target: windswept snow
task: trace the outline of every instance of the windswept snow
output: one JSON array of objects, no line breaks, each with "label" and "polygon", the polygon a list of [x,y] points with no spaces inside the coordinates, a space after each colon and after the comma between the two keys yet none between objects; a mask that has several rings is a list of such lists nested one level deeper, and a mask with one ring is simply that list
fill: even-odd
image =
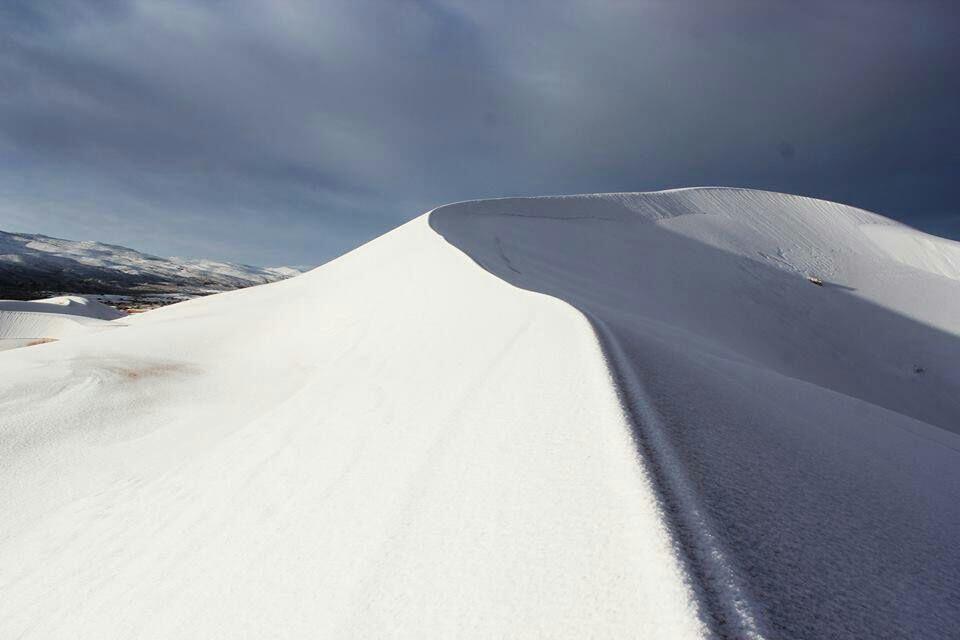
[{"label": "windswept snow", "polygon": [[36,342],[57,340],[65,337],[117,326],[107,322],[125,316],[124,313],[101,303],[79,296],[61,296],[32,301],[0,300],[0,351],[30,344]]},{"label": "windswept snow", "polygon": [[128,318],[124,328],[0,355],[0,637],[550,637],[947,637],[960,627],[960,367],[960,281],[948,275],[953,246],[915,240],[917,232],[865,211],[801,197],[733,189],[695,189],[666,192],[467,202],[440,208],[311,273],[271,285],[198,299]]}]

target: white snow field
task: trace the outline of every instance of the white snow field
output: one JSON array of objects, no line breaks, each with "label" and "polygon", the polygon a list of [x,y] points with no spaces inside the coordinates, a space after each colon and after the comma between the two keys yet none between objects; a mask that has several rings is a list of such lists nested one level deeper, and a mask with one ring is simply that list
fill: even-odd
[{"label": "white snow field", "polygon": [[115,327],[116,323],[108,322],[127,315],[109,306],[81,296],[60,296],[52,298],[30,301],[0,300],[0,351],[28,345],[34,342],[56,340],[68,336]]},{"label": "white snow field", "polygon": [[283,282],[197,299],[125,319],[126,327],[0,353],[0,638],[375,638],[690,638],[951,638],[960,628],[960,295],[955,243],[936,239],[862,210],[800,197],[746,190],[709,188],[652,193],[479,201],[444,206],[312,272]]}]

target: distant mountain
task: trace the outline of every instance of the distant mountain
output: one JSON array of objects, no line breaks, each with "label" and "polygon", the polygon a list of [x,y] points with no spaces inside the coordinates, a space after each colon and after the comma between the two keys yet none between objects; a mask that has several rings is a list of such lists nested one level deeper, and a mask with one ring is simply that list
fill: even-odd
[{"label": "distant mountain", "polygon": [[241,288],[281,280],[301,273],[302,269],[291,267],[260,267],[207,260],[156,257],[125,247],[90,241],[74,241],[40,235],[0,232],[0,298],[30,299],[47,292],[138,294],[172,292],[201,294]]}]

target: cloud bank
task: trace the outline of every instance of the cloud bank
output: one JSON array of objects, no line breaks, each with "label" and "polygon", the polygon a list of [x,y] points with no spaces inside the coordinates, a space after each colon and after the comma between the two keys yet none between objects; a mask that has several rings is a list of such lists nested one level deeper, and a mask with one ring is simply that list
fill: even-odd
[{"label": "cloud bank", "polygon": [[0,6],[0,228],[117,242],[162,254],[200,255],[257,263],[320,263],[430,207],[454,200],[509,195],[635,190],[722,184],[796,192],[863,206],[940,234],[960,236],[960,82],[960,21],[951,2],[697,2],[678,0],[619,1],[333,0],[170,0],[52,1],[12,0]]}]

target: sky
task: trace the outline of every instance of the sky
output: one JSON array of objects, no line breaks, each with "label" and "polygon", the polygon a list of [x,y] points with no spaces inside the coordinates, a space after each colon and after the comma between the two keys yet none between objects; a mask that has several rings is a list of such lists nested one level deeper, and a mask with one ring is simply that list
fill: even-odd
[{"label": "sky", "polygon": [[862,207],[940,235],[960,240],[960,6],[954,1],[923,0],[338,0],[3,0],[0,4],[0,229],[116,243],[157,254],[222,259],[262,265],[318,265],[442,203],[485,197],[645,190],[712,185],[751,187],[820,197]]}]

